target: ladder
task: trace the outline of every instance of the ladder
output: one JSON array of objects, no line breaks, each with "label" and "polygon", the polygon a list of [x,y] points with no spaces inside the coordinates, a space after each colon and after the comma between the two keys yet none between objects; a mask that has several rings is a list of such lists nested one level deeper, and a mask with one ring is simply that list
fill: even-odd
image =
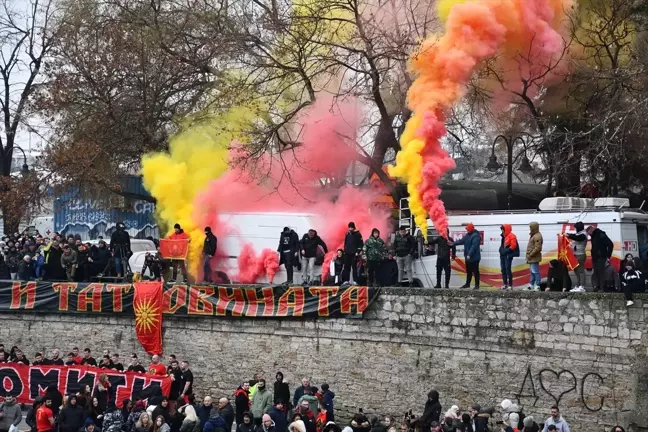
[{"label": "ladder", "polygon": [[414,225],[413,222],[413,218],[410,211],[409,206],[409,198],[401,198],[399,202],[399,228],[407,228],[411,230]]}]

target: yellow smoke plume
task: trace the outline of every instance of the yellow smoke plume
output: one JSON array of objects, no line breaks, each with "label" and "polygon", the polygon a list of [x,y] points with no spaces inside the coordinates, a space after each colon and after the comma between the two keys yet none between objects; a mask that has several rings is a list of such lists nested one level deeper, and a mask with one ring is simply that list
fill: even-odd
[{"label": "yellow smoke plume", "polygon": [[204,227],[196,225],[193,218],[194,213],[193,202],[196,195],[206,186],[209,181],[220,177],[228,168],[227,158],[228,148],[232,140],[241,136],[243,130],[249,127],[254,116],[253,111],[246,107],[239,107],[187,127],[171,138],[169,145],[169,152],[161,152],[145,155],[142,160],[142,173],[144,186],[157,201],[156,212],[161,231],[165,228],[171,233],[174,224],[179,223],[191,239],[189,251],[189,272],[194,276],[197,272],[204,240]]}]

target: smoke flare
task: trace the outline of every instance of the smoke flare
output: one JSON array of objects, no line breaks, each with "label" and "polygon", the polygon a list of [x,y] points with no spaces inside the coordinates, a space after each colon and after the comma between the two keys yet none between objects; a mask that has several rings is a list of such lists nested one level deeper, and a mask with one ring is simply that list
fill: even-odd
[{"label": "smoke flare", "polygon": [[438,184],[445,173],[454,168],[455,164],[441,145],[439,140],[445,133],[445,118],[444,111],[459,101],[465,92],[466,84],[481,61],[500,53],[497,63],[514,63],[516,54],[524,52],[529,63],[523,66],[518,62],[505,76],[507,88],[513,89],[521,83],[520,78],[528,75],[535,65],[544,65],[563,48],[563,40],[558,31],[568,2],[560,0],[484,0],[480,1],[452,0],[441,0],[439,4],[439,16],[447,18],[444,35],[439,38],[432,36],[425,40],[410,59],[410,70],[417,77],[408,91],[408,104],[413,113],[401,138],[401,151],[397,154],[396,166],[390,168],[390,174],[406,182],[410,200],[410,209],[423,235],[427,237],[427,217],[430,216],[439,234],[446,237],[448,224],[444,204],[439,198],[440,192]]}]

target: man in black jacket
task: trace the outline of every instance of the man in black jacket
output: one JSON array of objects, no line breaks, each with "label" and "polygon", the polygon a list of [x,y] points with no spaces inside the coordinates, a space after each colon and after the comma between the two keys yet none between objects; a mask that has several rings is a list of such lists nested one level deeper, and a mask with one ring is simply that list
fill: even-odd
[{"label": "man in black jacket", "polygon": [[453,241],[449,234],[449,230],[447,230],[447,240],[441,236],[428,240],[428,245],[437,245],[436,275],[437,281],[435,288],[441,288],[441,277],[443,272],[445,272],[445,283],[444,288],[449,288],[451,273],[451,261],[456,258],[456,246],[450,245]]},{"label": "man in black jacket", "polygon": [[205,237],[203,249],[203,268],[204,274],[203,278],[205,283],[211,283],[212,281],[211,277],[212,271],[210,264],[211,259],[215,256],[217,249],[217,238],[212,232],[211,227],[205,227]]},{"label": "man in black jacket", "polygon": [[398,268],[398,285],[402,284],[405,272],[407,273],[409,284],[411,287],[413,282],[412,273],[412,263],[413,257],[416,251],[416,241],[408,232],[406,227],[401,227],[394,240],[394,253],[396,257],[396,261]]},{"label": "man in black jacket", "polygon": [[117,225],[117,229],[112,233],[109,247],[114,259],[115,267],[118,279],[130,269],[128,265],[128,260],[132,254],[131,250],[130,235],[125,229],[125,225],[120,221]]},{"label": "man in black jacket", "polygon": [[563,291],[570,291],[572,287],[572,282],[566,267],[560,260],[551,260],[547,278],[547,286],[544,291],[554,291],[558,292]]},{"label": "man in black jacket", "polygon": [[287,276],[286,282],[289,284],[293,284],[293,267],[298,260],[298,255],[300,247],[298,236],[296,232],[288,227],[285,226],[280,236],[279,245],[277,250],[280,255],[280,263],[285,265]]},{"label": "man in black jacket", "polygon": [[592,226],[589,226],[586,231],[591,239],[591,254],[594,272],[593,277],[593,285],[594,291],[599,291],[604,288],[605,280],[606,263],[612,255],[614,248],[613,243],[604,231],[601,230]]},{"label": "man in black jacket", "polygon": [[310,229],[307,234],[304,235],[301,241],[301,252],[303,259],[302,268],[303,266],[302,281],[303,284],[309,284],[315,279],[314,272],[314,268],[316,260],[318,248],[321,247],[326,254],[329,250],[323,241],[317,234],[316,230]]},{"label": "man in black jacket", "polygon": [[349,282],[352,274],[353,278],[353,281],[357,282],[359,278],[358,273],[357,264],[358,254],[363,250],[364,242],[361,233],[357,230],[354,222],[349,222],[348,227],[348,231],[345,236],[344,243],[344,266],[342,274],[342,282]]}]

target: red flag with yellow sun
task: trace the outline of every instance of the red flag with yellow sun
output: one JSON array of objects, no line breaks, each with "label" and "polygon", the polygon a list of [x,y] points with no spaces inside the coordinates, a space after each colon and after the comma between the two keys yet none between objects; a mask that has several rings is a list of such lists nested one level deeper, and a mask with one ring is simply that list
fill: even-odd
[{"label": "red flag with yellow sun", "polygon": [[558,259],[566,266],[569,271],[573,271],[579,265],[578,261],[576,257],[570,241],[565,235],[559,233],[558,238]]},{"label": "red flag with yellow sun", "polygon": [[135,316],[136,332],[138,339],[148,354],[162,354],[162,315],[163,293],[163,282],[138,282],[133,284],[135,289],[133,305]]}]

